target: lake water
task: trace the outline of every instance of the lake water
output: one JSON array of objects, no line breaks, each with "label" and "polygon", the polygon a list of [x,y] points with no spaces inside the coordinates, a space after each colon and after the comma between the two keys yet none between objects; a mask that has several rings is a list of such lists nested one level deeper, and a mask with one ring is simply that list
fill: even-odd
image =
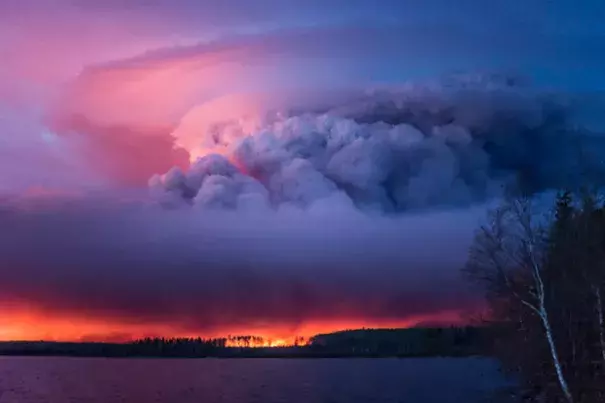
[{"label": "lake water", "polygon": [[371,403],[460,403],[482,402],[489,392],[503,383],[492,360],[475,358],[370,359],[109,359],[0,357],[0,403],[257,403]]}]

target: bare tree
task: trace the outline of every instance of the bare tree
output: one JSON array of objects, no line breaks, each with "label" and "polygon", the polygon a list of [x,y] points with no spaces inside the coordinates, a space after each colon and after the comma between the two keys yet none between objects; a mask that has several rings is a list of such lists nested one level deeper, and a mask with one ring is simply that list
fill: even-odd
[{"label": "bare tree", "polygon": [[547,297],[548,291],[544,276],[548,250],[548,221],[534,209],[534,201],[526,197],[511,197],[498,209],[492,212],[489,224],[480,228],[470,252],[465,270],[474,279],[484,284],[489,295],[494,301],[504,298],[514,299],[527,311],[515,316],[519,326],[527,326],[526,322],[528,313],[538,318],[542,328],[542,336],[547,344],[551,363],[559,387],[566,401],[570,403],[574,401],[559,355],[552,324]]}]

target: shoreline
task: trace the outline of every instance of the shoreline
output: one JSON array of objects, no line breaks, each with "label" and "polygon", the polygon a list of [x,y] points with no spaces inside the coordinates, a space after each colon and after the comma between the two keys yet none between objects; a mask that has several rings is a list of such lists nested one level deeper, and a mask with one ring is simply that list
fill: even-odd
[{"label": "shoreline", "polygon": [[[278,358],[290,359],[301,358],[307,359],[332,358],[409,358],[485,356],[486,329],[469,327],[461,328],[451,327],[446,328],[370,329],[347,330],[333,333],[313,336],[307,343],[288,346],[263,346],[258,344],[263,342],[262,338],[251,336],[230,336],[226,338],[211,339],[191,338],[149,338],[125,342],[81,342],[37,341],[8,341],[0,342],[0,356],[37,356],[127,358]],[[230,342],[242,345],[229,345]]]},{"label": "shoreline", "polygon": [[318,355],[314,356],[296,355],[240,355],[222,356],[218,355],[206,356],[175,356],[131,355],[87,355],[65,354],[22,354],[18,353],[12,354],[0,353],[0,359],[13,357],[18,358],[89,358],[112,359],[132,359],[189,360],[212,359],[226,360],[233,359],[283,359],[287,360],[294,359],[315,360],[324,359],[422,359],[426,359],[431,358],[440,359],[488,359],[493,357],[479,354],[465,355],[367,355]]}]

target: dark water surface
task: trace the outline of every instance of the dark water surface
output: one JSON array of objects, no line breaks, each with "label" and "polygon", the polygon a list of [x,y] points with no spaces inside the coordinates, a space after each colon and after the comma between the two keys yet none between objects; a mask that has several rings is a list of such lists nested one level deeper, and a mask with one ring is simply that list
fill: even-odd
[{"label": "dark water surface", "polygon": [[494,361],[479,358],[365,359],[108,359],[0,357],[0,403],[219,403],[272,403],[276,402],[299,403],[391,403],[466,403],[481,402],[490,391],[503,383]]}]

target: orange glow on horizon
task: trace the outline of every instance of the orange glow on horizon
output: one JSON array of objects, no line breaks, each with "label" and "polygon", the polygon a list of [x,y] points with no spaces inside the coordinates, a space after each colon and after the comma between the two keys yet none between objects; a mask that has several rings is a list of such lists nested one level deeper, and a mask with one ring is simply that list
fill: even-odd
[{"label": "orange glow on horizon", "polygon": [[213,338],[243,335],[251,335],[257,337],[247,342],[229,341],[228,345],[238,347],[273,347],[307,344],[309,338],[315,335],[349,329],[370,328],[399,328],[412,327],[422,323],[465,324],[458,311],[439,312],[434,314],[406,319],[381,320],[363,319],[341,320],[311,319],[295,325],[289,324],[252,325],[245,327],[226,327],[209,332],[198,329],[186,328],[176,323],[139,323],[129,320],[94,318],[89,317],[60,315],[55,316],[35,310],[20,309],[5,311],[0,318],[0,341],[28,340],[33,341],[45,340],[50,341],[97,341],[124,342],[147,337],[164,337]]},{"label": "orange glow on horizon", "polygon": [[252,348],[275,347],[287,347],[297,345],[305,345],[309,344],[309,339],[302,337],[296,337],[289,339],[268,339],[261,336],[253,337],[248,340],[236,340],[230,339],[224,344],[228,347],[248,347]]}]

